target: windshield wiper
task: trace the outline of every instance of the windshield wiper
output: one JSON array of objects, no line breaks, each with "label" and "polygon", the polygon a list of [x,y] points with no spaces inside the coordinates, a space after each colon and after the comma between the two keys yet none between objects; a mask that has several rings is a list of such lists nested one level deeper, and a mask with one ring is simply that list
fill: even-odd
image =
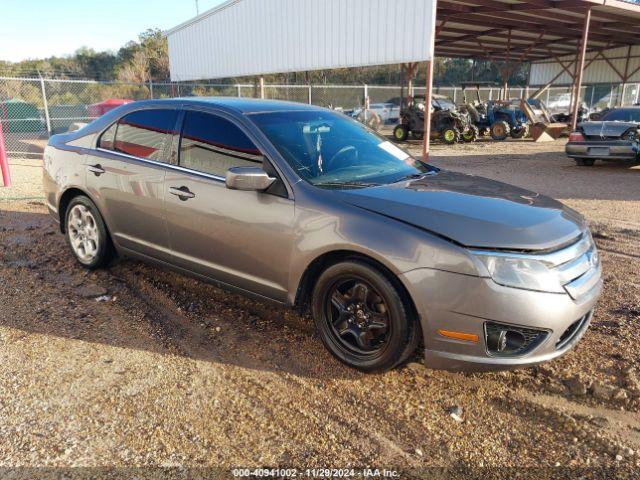
[{"label": "windshield wiper", "polygon": [[432,171],[421,173],[413,173],[402,177],[394,181],[393,183],[396,183],[409,180],[418,180],[424,178],[424,177],[433,175],[437,173],[437,172],[438,171],[434,170]]},{"label": "windshield wiper", "polygon": [[346,181],[342,182],[332,181],[325,182],[315,183],[315,186],[326,187],[362,188],[372,187],[380,185],[375,183],[370,183],[355,181]]}]

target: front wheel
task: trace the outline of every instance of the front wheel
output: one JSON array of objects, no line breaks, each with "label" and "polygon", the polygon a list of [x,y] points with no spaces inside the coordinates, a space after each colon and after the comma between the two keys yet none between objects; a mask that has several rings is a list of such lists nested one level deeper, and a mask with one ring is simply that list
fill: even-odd
[{"label": "front wheel", "polygon": [[84,267],[91,270],[107,265],[115,253],[103,220],[97,208],[91,200],[84,196],[77,196],[71,200],[66,210],[65,221],[65,232],[68,243],[77,261]]},{"label": "front wheel", "polygon": [[470,125],[467,130],[466,130],[462,133],[462,137],[463,141],[468,143],[476,141],[479,136],[479,129],[474,125]]},{"label": "front wheel", "polygon": [[575,161],[578,166],[593,166],[595,163],[595,159],[583,158],[579,158],[575,159]]},{"label": "front wheel", "polygon": [[511,137],[515,139],[519,139],[523,138],[528,135],[528,125],[524,125],[524,126],[517,128],[512,129],[510,133]]},{"label": "front wheel", "polygon": [[407,126],[402,124],[398,124],[394,129],[393,134],[395,140],[401,142],[402,142],[406,141],[409,135],[409,130]]},{"label": "front wheel", "polygon": [[397,289],[393,285],[380,271],[363,262],[355,260],[336,264],[324,271],[318,280],[314,289],[312,303],[312,311],[317,331],[326,348],[338,359],[351,367],[367,372],[379,372],[388,370],[405,361],[415,350],[418,341],[417,326],[415,321]]}]

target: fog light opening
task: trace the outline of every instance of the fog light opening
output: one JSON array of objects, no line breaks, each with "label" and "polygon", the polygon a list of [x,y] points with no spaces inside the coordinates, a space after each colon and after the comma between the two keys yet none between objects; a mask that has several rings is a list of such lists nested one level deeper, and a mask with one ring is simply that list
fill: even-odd
[{"label": "fog light opening", "polygon": [[506,329],[498,329],[500,330],[495,330],[489,333],[487,337],[487,347],[492,353],[509,354],[518,352],[525,346],[526,340],[523,334],[518,331]]}]

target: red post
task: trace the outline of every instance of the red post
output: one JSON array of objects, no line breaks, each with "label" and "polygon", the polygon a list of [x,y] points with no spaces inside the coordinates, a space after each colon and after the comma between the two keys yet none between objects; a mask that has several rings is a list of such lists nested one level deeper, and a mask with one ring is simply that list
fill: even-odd
[{"label": "red post", "polygon": [[423,161],[428,161],[430,140],[431,132],[431,113],[432,91],[433,63],[432,59],[426,62],[426,82],[425,101],[424,126],[422,157]]},{"label": "red post", "polygon": [[0,120],[0,168],[2,175],[4,187],[11,187],[11,180],[8,161],[6,151],[5,144],[2,127],[2,123]]}]

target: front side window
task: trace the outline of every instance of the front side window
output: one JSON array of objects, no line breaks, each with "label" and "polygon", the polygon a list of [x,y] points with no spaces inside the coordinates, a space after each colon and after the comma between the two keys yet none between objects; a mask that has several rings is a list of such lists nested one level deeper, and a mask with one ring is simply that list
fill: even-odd
[{"label": "front side window", "polygon": [[232,167],[246,166],[261,167],[264,160],[262,154],[252,141],[237,126],[225,119],[209,113],[193,111],[186,111],[180,146],[180,165],[187,168],[225,178],[228,169]]},{"label": "front side window", "polygon": [[288,111],[254,114],[249,117],[264,133],[301,178],[317,186],[328,188],[339,188],[364,186],[394,182],[406,177],[430,172],[436,169],[413,158],[404,151],[385,139],[375,134],[363,125],[339,113],[324,111]]},{"label": "front side window", "polygon": [[166,145],[171,141],[177,117],[177,111],[168,109],[150,109],[132,112],[118,121],[113,150],[137,157],[157,161],[163,161],[163,152]]}]

